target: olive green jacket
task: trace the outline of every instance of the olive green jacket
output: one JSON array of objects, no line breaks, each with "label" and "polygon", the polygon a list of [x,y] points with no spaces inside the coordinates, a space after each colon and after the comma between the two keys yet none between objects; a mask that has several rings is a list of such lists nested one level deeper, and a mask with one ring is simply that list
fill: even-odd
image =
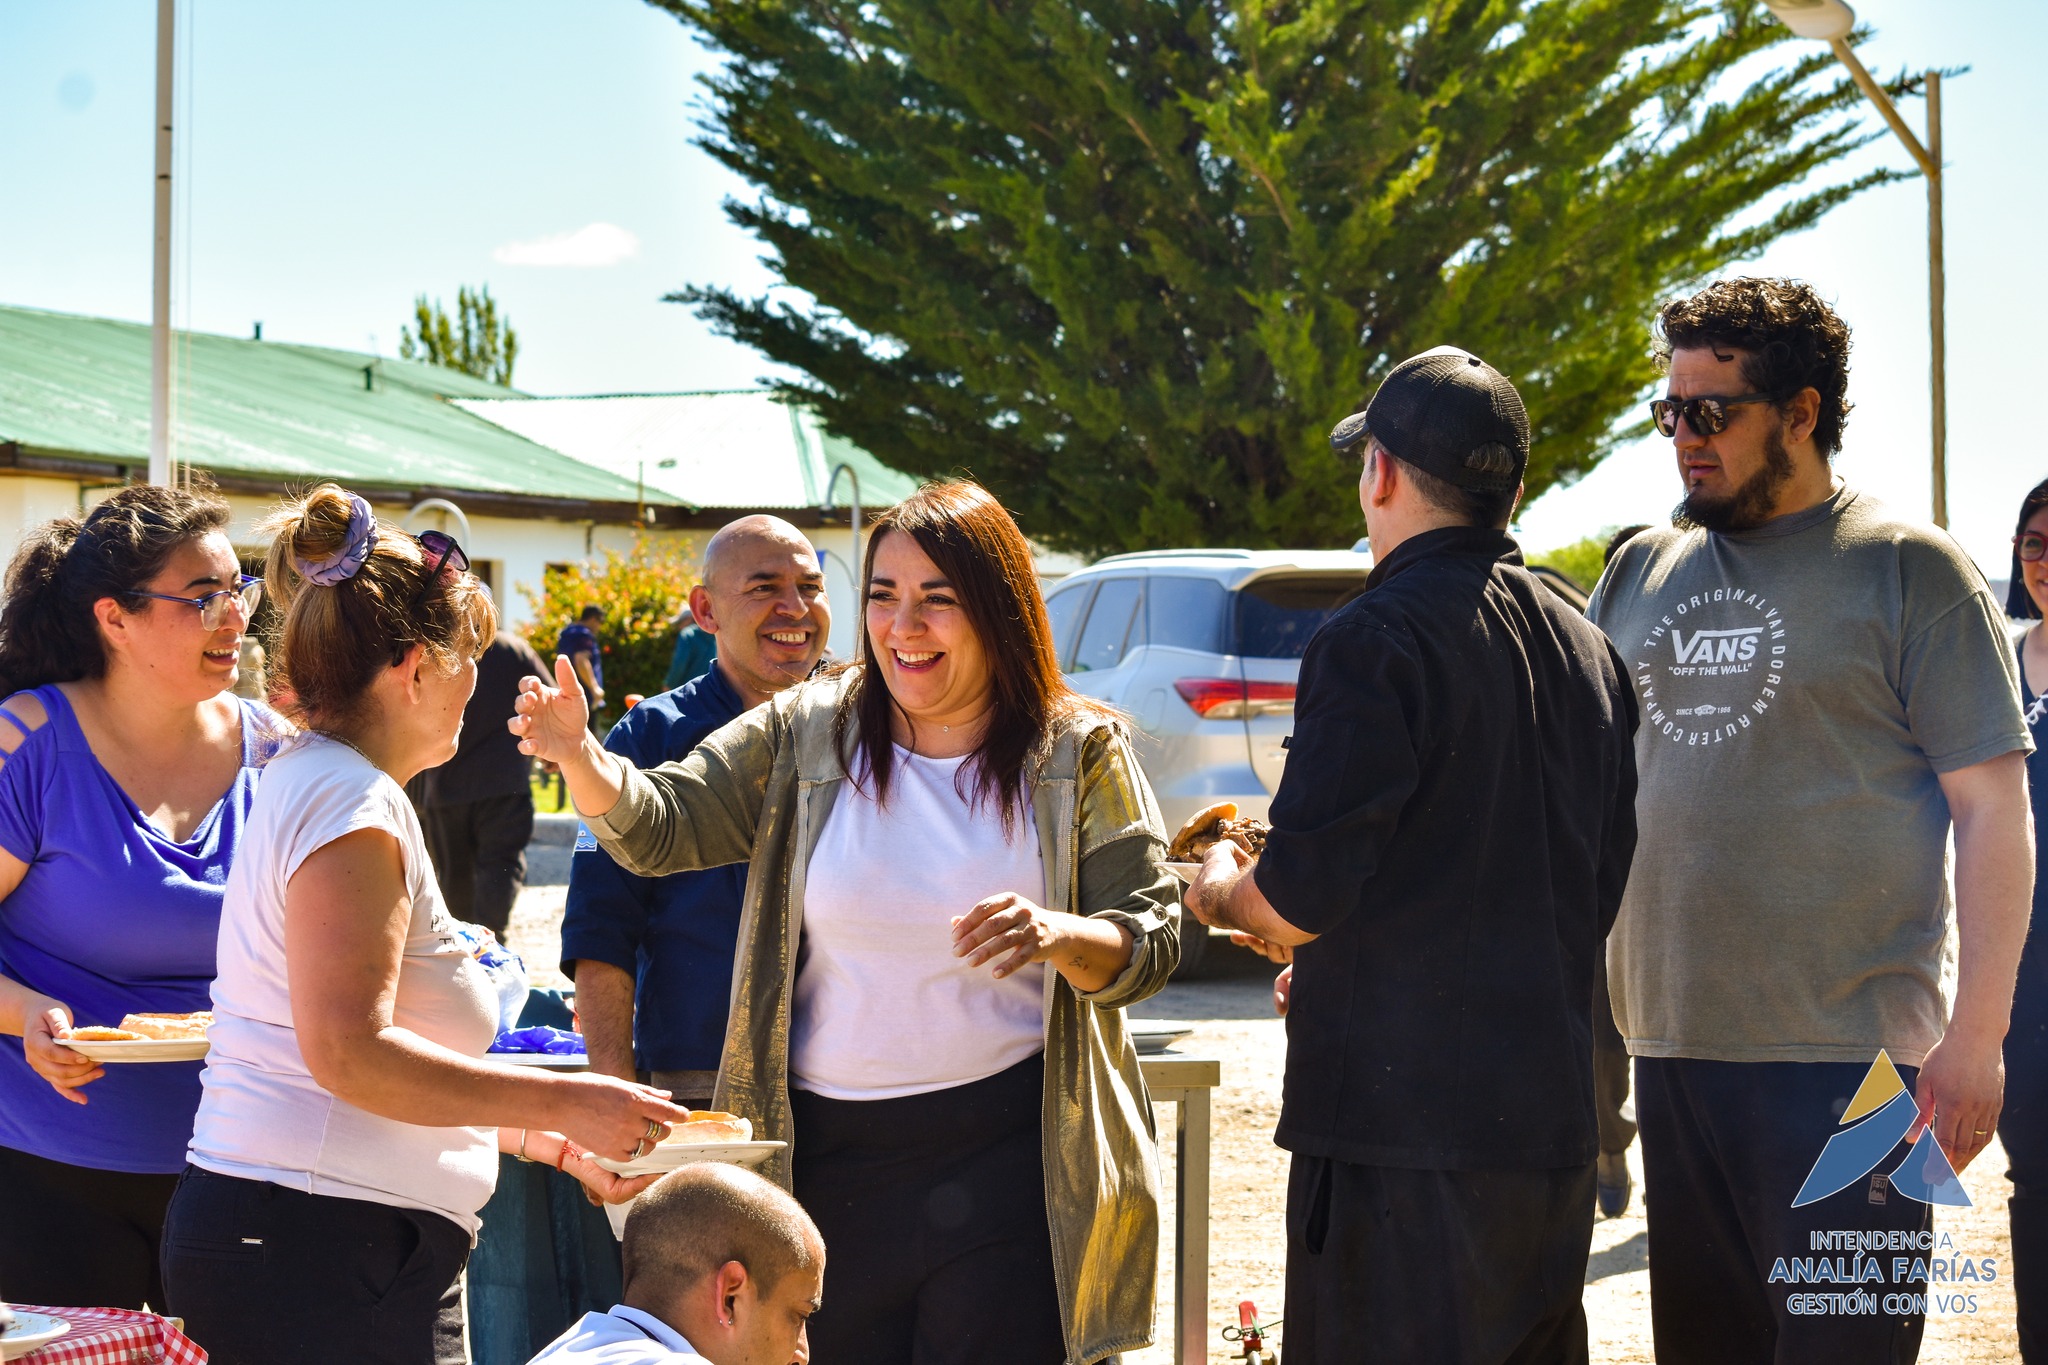
[{"label": "olive green jacket", "polygon": [[[1122,1010],[1163,987],[1179,959],[1177,885],[1163,867],[1164,834],[1155,801],[1122,731],[1108,720],[1083,718],[1058,735],[1030,786],[1050,908],[1112,920],[1131,932],[1132,960],[1117,980],[1098,992],[1080,993],[1056,971],[1046,972],[1042,1150],[1054,1266],[1069,1365],[1081,1365],[1151,1343],[1158,1253],[1158,1172],[1152,1111]],[[743,862],[750,864],[716,1104],[754,1119],[757,1136],[792,1142],[788,1078],[790,1015],[809,859],[847,776],[848,760],[832,743],[833,715],[849,674],[794,688],[726,725],[682,759],[643,772],[630,770],[618,804],[586,825],[620,865],[644,876]],[[789,1151],[763,1170],[786,1188],[791,1180]]]}]

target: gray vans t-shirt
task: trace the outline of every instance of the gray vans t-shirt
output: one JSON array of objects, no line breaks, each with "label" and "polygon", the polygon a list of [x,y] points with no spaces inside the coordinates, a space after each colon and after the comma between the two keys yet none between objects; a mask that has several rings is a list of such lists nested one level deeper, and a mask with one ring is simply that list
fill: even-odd
[{"label": "gray vans t-shirt", "polygon": [[1640,698],[1638,841],[1629,883],[1608,947],[1614,1010],[1632,1055],[1750,1061],[1867,1061],[1881,1045],[1901,1065],[1917,1065],[1946,1027],[1939,972],[1951,905],[1944,872],[1950,813],[1936,776],[2031,746],[2002,617],[1979,570],[1945,533],[1894,516],[1871,498],[1841,487],[1825,503],[1735,535],[1668,529],[1643,533],[1622,549],[1597,588],[1589,611],[1626,661]]}]

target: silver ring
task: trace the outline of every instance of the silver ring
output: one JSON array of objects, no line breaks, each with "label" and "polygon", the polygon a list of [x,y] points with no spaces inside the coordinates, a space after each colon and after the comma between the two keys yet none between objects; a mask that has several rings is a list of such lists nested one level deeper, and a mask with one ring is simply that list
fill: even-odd
[{"label": "silver ring", "polygon": [[628,1160],[638,1160],[644,1155],[649,1143],[644,1137],[635,1146],[629,1155]]}]

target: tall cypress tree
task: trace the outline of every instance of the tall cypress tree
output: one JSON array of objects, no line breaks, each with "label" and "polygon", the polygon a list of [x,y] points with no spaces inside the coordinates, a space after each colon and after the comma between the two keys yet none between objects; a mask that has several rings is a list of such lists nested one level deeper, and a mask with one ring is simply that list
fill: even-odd
[{"label": "tall cypress tree", "polygon": [[1354,462],[1332,454],[1323,437],[1405,355],[1446,341],[1474,350],[1516,380],[1533,417],[1529,495],[1589,470],[1654,378],[1645,328],[1658,298],[1805,226],[1887,172],[1815,189],[1796,188],[1870,136],[1843,115],[1854,89],[1821,80],[1825,51],[1779,66],[1749,60],[1783,32],[1752,0],[684,0],[657,0],[723,53],[702,145],[760,191],[727,213],[769,245],[779,274],[807,304],[695,285],[670,296],[804,377],[784,387],[848,438],[909,471],[968,471],[992,487],[1037,539],[1086,552],[1178,544],[1345,544],[1357,534]]}]

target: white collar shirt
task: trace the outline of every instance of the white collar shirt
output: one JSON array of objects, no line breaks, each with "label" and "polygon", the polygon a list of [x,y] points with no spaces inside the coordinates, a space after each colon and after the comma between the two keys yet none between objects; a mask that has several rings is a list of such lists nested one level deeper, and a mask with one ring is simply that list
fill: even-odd
[{"label": "white collar shirt", "polygon": [[621,1304],[604,1313],[588,1313],[537,1355],[529,1365],[648,1365],[657,1361],[662,1365],[709,1365],[684,1337],[652,1314]]}]

